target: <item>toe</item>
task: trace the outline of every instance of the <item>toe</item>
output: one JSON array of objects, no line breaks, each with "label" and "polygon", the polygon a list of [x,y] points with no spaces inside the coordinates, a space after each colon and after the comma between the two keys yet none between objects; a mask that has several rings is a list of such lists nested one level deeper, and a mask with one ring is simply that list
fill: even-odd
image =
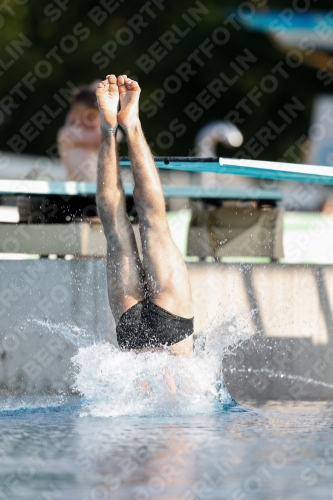
[{"label": "toe", "polygon": [[103,90],[107,87],[108,83],[108,81],[106,80],[102,80],[104,81],[99,82],[97,88],[97,90]]},{"label": "toe", "polygon": [[[124,75],[119,75],[121,76],[118,76],[117,82],[119,93],[122,94],[126,93],[127,86],[126,88],[126,82],[124,78]],[[126,75],[125,76],[126,78]]]},{"label": "toe", "polygon": [[121,74],[119,77],[118,75],[117,82],[118,86],[120,86],[124,85],[124,78]]},{"label": "toe", "polygon": [[131,90],[139,90],[140,88],[138,84],[135,80],[129,80],[128,87]]},{"label": "toe", "polygon": [[124,81],[124,85],[125,83],[126,88],[131,89],[132,84],[133,80],[132,80],[125,75],[123,75]]},{"label": "toe", "polygon": [[108,82],[111,84],[115,84],[117,83],[117,79],[115,75],[113,74],[112,74],[108,76]]}]

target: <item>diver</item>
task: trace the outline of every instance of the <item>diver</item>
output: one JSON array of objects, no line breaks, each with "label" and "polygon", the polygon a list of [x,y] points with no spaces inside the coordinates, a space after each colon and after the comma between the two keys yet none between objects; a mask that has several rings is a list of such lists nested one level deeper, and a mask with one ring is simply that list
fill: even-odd
[{"label": "diver", "polygon": [[[101,142],[99,151],[97,171],[97,192],[96,199],[98,212],[102,221],[107,242],[107,279],[109,302],[116,324],[117,339],[121,349],[149,350],[166,348],[175,355],[193,355],[193,304],[189,277],[183,257],[171,237],[167,223],[164,197],[157,168],[141,127],[139,116],[139,104],[140,88],[137,82],[123,75],[117,77],[112,74],[99,84],[96,94],[101,117]],[[123,129],[127,140],[129,156],[134,179],[134,199],[139,218],[139,226],[142,245],[142,262],[139,256],[132,226],[127,215],[117,152],[116,133],[118,125]]]}]

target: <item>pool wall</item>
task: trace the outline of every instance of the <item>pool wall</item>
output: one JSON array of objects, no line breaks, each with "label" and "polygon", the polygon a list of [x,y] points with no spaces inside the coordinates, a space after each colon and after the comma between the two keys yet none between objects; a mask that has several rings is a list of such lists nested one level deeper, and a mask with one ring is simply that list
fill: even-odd
[{"label": "pool wall", "polygon": [[[333,399],[333,266],[255,264],[189,263],[195,309],[195,334],[211,332],[244,339],[238,347],[232,347],[224,359],[225,380],[232,395],[237,399],[302,399],[306,400]],[[67,392],[74,381],[70,359],[77,349],[72,342],[75,337],[83,337],[81,329],[107,341],[115,342],[115,330],[107,301],[104,259],[53,260],[47,259],[15,261],[0,261],[0,393],[46,393],[62,391]]]}]

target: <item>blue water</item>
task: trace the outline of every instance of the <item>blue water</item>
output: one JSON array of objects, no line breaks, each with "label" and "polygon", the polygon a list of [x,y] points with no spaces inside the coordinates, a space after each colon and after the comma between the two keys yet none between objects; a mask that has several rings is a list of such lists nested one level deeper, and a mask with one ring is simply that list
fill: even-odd
[{"label": "blue water", "polygon": [[60,406],[29,409],[6,410],[0,412],[0,498],[33,500],[74,499],[84,500],[119,499],[187,499],[253,499],[333,499],[333,407],[323,403],[268,403],[261,407],[216,404],[207,415],[120,417],[96,417],[86,414],[85,404],[77,401]]},{"label": "blue water", "polygon": [[243,341],[247,337],[228,330],[221,336],[221,329],[197,340],[195,357],[185,358],[172,356],[166,352],[144,353],[123,352],[111,345],[81,331],[60,325],[47,325],[51,333],[66,335],[78,349],[72,360],[75,381],[72,395],[64,394],[42,396],[37,394],[0,396],[0,499],[31,500],[96,500],[117,499],[144,500],[148,499],[171,500],[225,500],[264,499],[270,500],[299,499],[333,499],[333,406],[323,403],[268,403],[264,405],[238,404],[232,399],[223,382],[221,361],[226,348]]}]

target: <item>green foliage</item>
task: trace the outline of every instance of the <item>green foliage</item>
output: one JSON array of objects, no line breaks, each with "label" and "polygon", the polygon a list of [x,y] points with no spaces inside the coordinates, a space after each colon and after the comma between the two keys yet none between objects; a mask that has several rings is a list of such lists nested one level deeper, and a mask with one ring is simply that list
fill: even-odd
[{"label": "green foliage", "polygon": [[[7,63],[12,57],[9,49],[22,32],[33,45],[20,49],[24,52],[0,77],[0,94],[8,105],[6,97],[12,95],[12,108],[2,116],[0,150],[12,150],[8,142],[29,122],[32,128],[28,134],[37,136],[26,144],[22,152],[40,155],[49,154],[50,148],[55,142],[57,131],[64,122],[69,105],[59,105],[54,96],[71,82],[77,86],[104,77],[108,72],[118,74],[128,71],[137,77],[142,88],[141,102],[148,100],[156,89],[163,89],[168,77],[174,75],[179,81],[179,92],[167,91],[162,108],[150,119],[144,111],[141,115],[144,129],[149,142],[153,143],[154,153],[161,155],[187,155],[193,148],[195,135],[202,126],[213,120],[223,119],[228,112],[236,108],[242,98],[263,80],[279,62],[285,63],[285,54],[277,49],[271,40],[264,35],[250,32],[243,28],[238,30],[224,23],[230,12],[221,2],[206,0],[201,2],[209,12],[197,15],[201,17],[190,30],[154,67],[148,74],[139,67],[137,62],[167,30],[172,30],[172,24],[184,31],[189,24],[182,16],[195,6],[195,0],[168,0],[161,11],[153,1],[149,3],[150,13],[146,10],[142,15],[145,24],[140,33],[136,33],[127,22],[149,2],[138,2],[123,1],[98,27],[87,13],[100,4],[93,1],[59,3],[31,0],[24,4],[9,3],[16,15],[3,11],[4,23],[0,31],[0,58]],[[239,126],[247,143],[268,121],[277,119],[279,110],[295,96],[306,107],[257,157],[261,159],[278,160],[299,137],[307,134],[313,96],[328,90],[317,78],[317,70],[301,64],[298,68],[288,68],[288,78],[280,77],[278,87],[273,93],[263,93],[260,106],[251,105],[251,112],[242,112],[243,121]],[[184,112],[184,108],[188,105],[222,72],[233,76],[232,62],[247,48],[256,59],[231,87],[195,122]],[[214,45],[211,58],[204,55],[199,47],[208,37],[211,41],[213,31],[221,27],[230,29],[230,40],[222,45]],[[46,60],[51,66],[51,73],[47,77],[36,76],[35,91],[30,91],[22,81],[30,71],[35,76],[40,60]],[[45,105],[54,110],[59,108],[59,115],[39,127],[31,122],[32,116],[36,120],[36,113],[43,110]],[[193,73],[188,82],[181,79],[176,71],[185,61],[190,62]],[[185,134],[170,133],[170,123],[176,120],[187,127]],[[103,49],[103,45],[117,41],[117,49],[113,60]],[[110,62],[101,68],[102,63],[94,64],[96,53],[103,51],[98,59]],[[199,50],[202,63],[195,62],[193,52]],[[131,29],[133,40],[128,44],[126,38]],[[281,8],[281,2],[272,2],[269,6]],[[237,7],[240,2],[229,2],[228,7]],[[12,89],[21,81],[20,93]],[[51,50],[56,50],[56,56],[46,57]],[[126,154],[125,145],[121,145],[121,153]],[[117,6],[117,2],[109,0],[109,5]],[[286,2],[283,6],[290,6],[291,2]],[[195,16],[188,14],[192,22]],[[77,44],[76,50],[70,50]],[[316,8],[321,6],[317,1]]]}]

